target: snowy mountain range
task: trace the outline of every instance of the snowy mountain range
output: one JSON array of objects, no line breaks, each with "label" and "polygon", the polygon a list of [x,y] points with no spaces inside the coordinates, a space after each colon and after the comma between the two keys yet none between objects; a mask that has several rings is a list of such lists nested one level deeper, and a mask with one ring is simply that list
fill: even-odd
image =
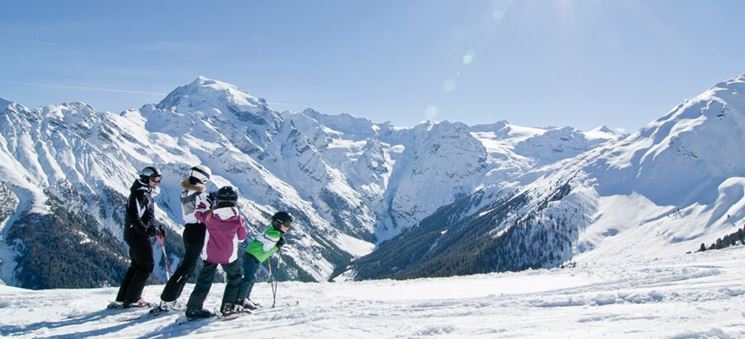
[{"label": "snowy mountain range", "polygon": [[[181,256],[178,184],[193,164],[206,164],[215,173],[210,189],[233,184],[240,192],[239,204],[254,235],[262,229],[271,214],[280,209],[291,211],[298,219],[278,260],[283,278],[318,282],[339,276],[350,279],[435,276],[554,266],[570,261],[620,260],[626,257],[686,252],[725,234],[743,215],[743,132],[745,75],[717,85],[632,135],[620,135],[604,127],[585,132],[570,128],[526,128],[503,121],[487,125],[468,126],[457,122],[425,122],[408,129],[346,115],[326,115],[310,109],[297,113],[275,111],[262,99],[250,95],[229,84],[202,77],[169,93],[160,103],[120,113],[100,112],[83,103],[67,103],[32,109],[0,98],[0,256],[3,282],[32,288],[94,286],[117,284],[128,258],[120,237],[124,202],[138,169],[154,163],[164,171],[158,216],[172,227],[167,245],[173,266]],[[84,277],[59,281],[73,271]]]},{"label": "snowy mountain range", "polygon": [[523,184],[505,192],[485,188],[445,206],[421,221],[420,225],[379,246],[374,252],[356,261],[343,277],[359,279],[391,277],[402,278],[464,274],[557,266],[570,261],[616,263],[636,257],[664,257],[697,250],[701,243],[709,244],[740,227],[745,216],[745,112],[745,76],[740,76],[714,86],[702,94],[675,107],[671,112],[632,135],[605,143],[570,158],[556,161],[534,169],[523,176]]}]

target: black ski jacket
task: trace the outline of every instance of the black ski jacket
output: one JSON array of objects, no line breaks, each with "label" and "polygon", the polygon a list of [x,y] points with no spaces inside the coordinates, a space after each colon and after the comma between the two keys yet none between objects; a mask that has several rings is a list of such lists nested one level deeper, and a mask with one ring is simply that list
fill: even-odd
[{"label": "black ski jacket", "polygon": [[154,227],[151,232],[151,229],[156,223],[154,213],[154,203],[151,195],[152,189],[145,183],[139,180],[135,180],[130,189],[130,192],[125,219],[125,230],[131,229],[143,235],[150,235],[154,234]]}]

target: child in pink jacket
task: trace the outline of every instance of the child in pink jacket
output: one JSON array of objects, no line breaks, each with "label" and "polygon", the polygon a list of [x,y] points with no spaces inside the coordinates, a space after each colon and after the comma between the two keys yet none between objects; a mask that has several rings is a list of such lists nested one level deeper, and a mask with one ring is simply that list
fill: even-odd
[{"label": "child in pink jacket", "polygon": [[190,319],[205,318],[213,316],[213,312],[203,309],[203,304],[209,292],[217,266],[221,265],[227,276],[227,282],[220,309],[223,316],[229,316],[237,313],[234,303],[238,296],[242,277],[240,265],[238,261],[238,244],[246,238],[247,232],[244,221],[235,206],[238,196],[236,191],[231,186],[225,186],[218,190],[214,209],[210,211],[201,211],[195,212],[196,219],[205,224],[207,229],[206,246],[203,255],[203,266],[198,276],[196,285],[187,303],[186,317]]}]

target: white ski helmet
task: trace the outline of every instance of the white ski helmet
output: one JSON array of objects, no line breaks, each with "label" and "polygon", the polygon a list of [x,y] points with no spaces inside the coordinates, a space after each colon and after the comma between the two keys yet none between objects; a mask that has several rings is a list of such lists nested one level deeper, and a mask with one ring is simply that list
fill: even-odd
[{"label": "white ski helmet", "polygon": [[192,177],[196,179],[203,184],[207,183],[211,177],[211,170],[206,166],[202,165],[199,165],[192,167],[190,171],[190,177]]}]

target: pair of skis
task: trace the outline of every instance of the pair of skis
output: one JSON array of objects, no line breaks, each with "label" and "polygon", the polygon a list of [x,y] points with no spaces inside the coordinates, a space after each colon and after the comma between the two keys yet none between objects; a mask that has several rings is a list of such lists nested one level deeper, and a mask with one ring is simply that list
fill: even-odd
[{"label": "pair of skis", "polygon": [[228,321],[240,318],[247,316],[251,314],[260,314],[265,312],[280,311],[286,308],[299,305],[299,301],[295,301],[295,303],[291,305],[289,304],[278,307],[267,308],[260,307],[254,310],[249,310],[247,309],[241,312],[237,312],[232,314],[228,316],[224,316],[215,310],[212,317],[206,318],[189,318],[185,316],[179,318],[176,323],[180,325],[196,322],[209,321],[209,322],[216,321]]},{"label": "pair of skis", "polygon": [[205,318],[191,318],[184,316],[179,318],[176,323],[180,325],[196,322],[209,321],[227,321],[234,320],[243,316],[250,313],[244,312],[236,312],[229,315],[223,315],[215,310],[213,310],[212,316]]}]

